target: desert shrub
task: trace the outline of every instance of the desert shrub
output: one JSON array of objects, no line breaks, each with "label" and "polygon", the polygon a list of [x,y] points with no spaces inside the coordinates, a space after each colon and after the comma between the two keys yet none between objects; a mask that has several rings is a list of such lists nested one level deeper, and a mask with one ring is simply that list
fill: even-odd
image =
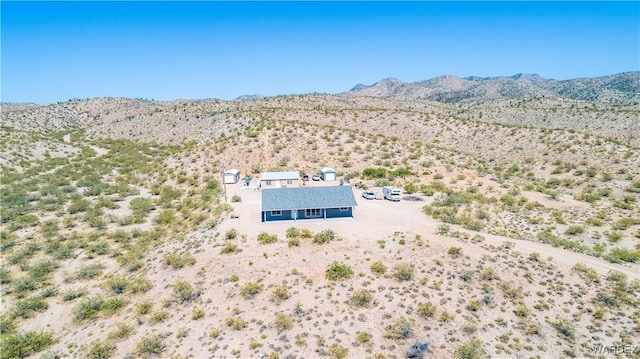
[{"label": "desert shrub", "polygon": [[196,259],[188,252],[183,254],[173,253],[165,254],[163,257],[165,264],[170,265],[173,269],[177,269],[182,268],[186,266],[194,265],[196,263]]},{"label": "desert shrub", "polygon": [[238,236],[238,232],[237,230],[232,228],[232,229],[227,230],[225,233],[225,239],[229,240],[236,239]]},{"label": "desert shrub", "polygon": [[336,233],[331,230],[324,230],[324,231],[317,233],[313,238],[313,243],[320,244],[328,243],[330,241],[335,239],[335,234]]},{"label": "desert shrub", "polygon": [[129,203],[129,207],[135,216],[144,216],[148,213],[152,211],[155,207],[151,201],[151,199],[142,197],[138,197],[133,199]]},{"label": "desert shrub", "polygon": [[16,302],[13,309],[13,315],[17,317],[25,318],[29,318],[33,317],[35,312],[45,312],[48,308],[48,304],[43,298],[39,297],[31,297],[29,298],[23,299]]},{"label": "desert shrub", "polygon": [[287,286],[283,284],[275,287],[272,293],[272,299],[278,303],[283,301],[289,298],[291,295]]},{"label": "desert shrub", "polygon": [[221,249],[220,253],[223,254],[230,254],[235,253],[240,251],[237,245],[232,243],[228,243]]},{"label": "desert shrub", "polygon": [[27,331],[25,332],[13,333],[3,337],[0,343],[0,357],[5,358],[25,358],[41,351],[47,347],[55,343],[53,336],[53,332],[35,331]]},{"label": "desert shrub", "polygon": [[261,232],[258,236],[258,242],[262,244],[270,244],[275,243],[279,240],[278,239],[277,235],[264,232]]},{"label": "desert shrub", "polygon": [[204,309],[198,308],[197,308],[192,311],[192,318],[193,320],[197,320],[202,318],[205,316],[205,312]]},{"label": "desert shrub", "polygon": [[288,242],[288,246],[291,247],[299,247],[301,242],[299,238],[290,238]]},{"label": "desert shrub", "polygon": [[236,203],[243,201],[242,200],[242,198],[238,195],[236,194],[231,197],[231,202]]},{"label": "desert shrub", "polygon": [[188,282],[182,280],[178,280],[172,285],[173,289],[174,298],[177,302],[182,303],[188,302],[193,300],[200,296],[201,292],[199,290],[195,290],[192,285]]},{"label": "desert shrub", "polygon": [[84,288],[71,288],[62,292],[62,297],[64,301],[70,301],[83,296],[87,294],[87,290]]},{"label": "desert shrub", "polygon": [[250,299],[254,297],[263,289],[263,284],[258,282],[249,282],[241,289],[241,293],[245,298]]},{"label": "desert shrub", "polygon": [[374,274],[379,275],[383,275],[386,273],[387,269],[387,268],[382,262],[378,261],[371,264],[371,270]]},{"label": "desert shrub", "polygon": [[374,299],[372,294],[367,290],[366,289],[362,289],[362,290],[357,291],[353,294],[351,296],[348,301],[350,305],[357,307],[368,307]]},{"label": "desert shrub", "polygon": [[368,343],[373,339],[373,335],[369,332],[358,332],[356,336],[356,340],[358,344],[363,345]]},{"label": "desert shrub", "polygon": [[413,327],[413,323],[408,319],[404,317],[398,319],[392,324],[385,327],[385,332],[384,337],[390,339],[406,339],[412,337],[414,333]]},{"label": "desert shrub", "polygon": [[149,291],[153,286],[152,282],[149,280],[145,278],[141,277],[133,277],[130,281],[127,288],[130,292],[134,294],[141,293],[145,293]]},{"label": "desert shrub", "polygon": [[286,230],[286,234],[287,238],[297,238],[301,236],[301,230],[298,228],[294,227],[290,227]]},{"label": "desert shrub", "polygon": [[120,276],[113,276],[108,279],[104,285],[107,289],[111,290],[113,293],[117,294],[121,294],[125,292],[127,288],[130,284],[130,282],[127,278]]},{"label": "desert shrub", "polygon": [[350,279],[353,275],[353,271],[348,265],[340,263],[334,261],[327,269],[325,273],[327,279],[336,281]]},{"label": "desert shrub", "polygon": [[104,268],[104,266],[99,264],[89,264],[81,267],[69,278],[72,280],[88,280],[93,279],[98,276],[101,275]]},{"label": "desert shrub", "polygon": [[274,324],[278,331],[284,331],[293,328],[293,321],[291,317],[291,316],[281,313],[277,313],[274,322]]},{"label": "desert shrub", "polygon": [[144,300],[144,301],[137,303],[134,310],[137,315],[142,315],[147,314],[151,311],[153,304],[152,302],[148,300]]},{"label": "desert shrub", "polygon": [[420,316],[426,318],[430,318],[434,316],[436,312],[436,307],[433,303],[429,302],[418,303],[418,307],[417,311]]},{"label": "desert shrub", "polygon": [[230,317],[225,320],[226,325],[234,330],[240,330],[246,327],[247,324],[245,320],[241,318],[236,318]]},{"label": "desert shrub", "polygon": [[574,323],[570,320],[564,318],[560,318],[560,319],[552,323],[553,327],[567,340],[573,340],[575,337],[575,327]]},{"label": "desert shrub", "polygon": [[362,177],[365,179],[381,179],[385,177],[386,175],[386,170],[387,169],[379,167],[381,168],[365,168],[362,173]]},{"label": "desert shrub", "polygon": [[395,271],[394,273],[394,277],[399,281],[407,281],[412,280],[414,276],[415,266],[414,264],[410,263],[405,263],[397,265],[394,269]]},{"label": "desert shrub", "polygon": [[133,329],[128,325],[124,323],[120,322],[115,325],[115,329],[110,332],[107,337],[109,339],[124,339],[128,337],[132,333]]},{"label": "desert shrub", "polygon": [[150,316],[150,322],[153,323],[158,323],[163,321],[169,318],[169,314],[166,310],[160,309],[161,310],[154,311]]},{"label": "desert shrub", "polygon": [[565,234],[570,235],[575,235],[584,233],[584,227],[579,225],[573,225],[571,226],[570,226],[566,229]]},{"label": "desert shrub", "polygon": [[462,248],[458,247],[450,247],[448,251],[447,250],[447,254],[451,255],[454,258],[456,258],[462,255]]},{"label": "desert shrub", "polygon": [[455,351],[455,355],[456,359],[477,359],[486,358],[487,354],[482,347],[482,343],[479,340],[475,339],[464,343],[460,344]]},{"label": "desert shrub", "polygon": [[91,343],[86,357],[90,359],[105,359],[110,358],[114,355],[117,350],[117,348],[115,344],[109,341],[104,341],[96,340]]},{"label": "desert shrub", "polygon": [[625,248],[613,248],[609,253],[607,257],[608,260],[615,263],[619,263],[624,262],[631,263],[640,262],[640,250],[632,250]]},{"label": "desert shrub", "polygon": [[348,357],[349,356],[349,352],[348,348],[346,348],[337,344],[334,344],[330,346],[329,351],[329,358],[334,359],[344,359]]},{"label": "desert shrub", "polygon": [[118,312],[128,305],[129,301],[123,298],[117,297],[109,298],[104,300],[100,306],[100,310],[105,312],[105,314],[109,316],[114,314]]},{"label": "desert shrub", "polygon": [[146,357],[157,356],[161,354],[165,350],[165,345],[163,342],[163,335],[159,334],[151,334],[141,338],[135,345],[134,353],[140,356]]},{"label": "desert shrub", "polygon": [[95,318],[100,311],[104,300],[100,297],[96,296],[94,297],[86,298],[79,304],[73,309],[74,320],[79,322],[82,321]]}]

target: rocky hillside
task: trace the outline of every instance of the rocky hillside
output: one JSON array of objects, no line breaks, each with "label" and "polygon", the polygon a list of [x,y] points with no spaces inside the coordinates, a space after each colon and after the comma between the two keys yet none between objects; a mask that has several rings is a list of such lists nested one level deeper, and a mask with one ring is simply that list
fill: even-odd
[{"label": "rocky hillside", "polygon": [[559,81],[551,79],[547,79],[535,74],[519,74],[507,77],[470,77],[462,78],[450,75],[438,77],[429,80],[408,83],[397,79],[390,78],[384,79],[370,86],[359,84],[343,94],[349,96],[395,96],[421,98],[447,103],[470,102],[483,102],[496,99],[515,98],[557,97],[578,100],[584,100],[611,103],[637,104],[640,100],[640,72],[635,71],[594,78],[582,78]]}]

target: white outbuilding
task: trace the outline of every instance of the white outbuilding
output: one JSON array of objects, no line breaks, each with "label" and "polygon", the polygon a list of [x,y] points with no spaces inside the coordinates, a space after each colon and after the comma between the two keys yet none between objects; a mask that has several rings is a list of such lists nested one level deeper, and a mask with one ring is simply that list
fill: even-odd
[{"label": "white outbuilding", "polygon": [[224,183],[227,184],[232,184],[237,183],[240,179],[240,171],[236,169],[230,169],[224,171]]},{"label": "white outbuilding", "polygon": [[336,170],[331,168],[326,167],[321,169],[321,176],[323,181],[335,181],[337,178],[337,174]]}]

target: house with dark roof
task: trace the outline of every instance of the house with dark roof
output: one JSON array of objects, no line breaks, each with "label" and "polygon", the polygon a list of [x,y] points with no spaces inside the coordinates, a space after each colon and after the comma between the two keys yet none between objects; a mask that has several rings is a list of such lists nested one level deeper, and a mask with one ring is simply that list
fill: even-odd
[{"label": "house with dark roof", "polygon": [[340,218],[354,218],[353,209],[357,204],[354,194],[350,186],[321,186],[317,187],[305,187],[262,189],[262,222],[267,222],[283,220],[294,220]]}]

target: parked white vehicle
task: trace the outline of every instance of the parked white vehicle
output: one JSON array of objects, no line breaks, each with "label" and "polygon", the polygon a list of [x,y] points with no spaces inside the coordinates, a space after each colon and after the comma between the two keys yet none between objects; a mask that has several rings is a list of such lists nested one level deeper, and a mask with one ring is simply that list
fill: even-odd
[{"label": "parked white vehicle", "polygon": [[382,189],[384,199],[392,201],[400,201],[402,190],[399,188],[388,186],[384,186]]}]

